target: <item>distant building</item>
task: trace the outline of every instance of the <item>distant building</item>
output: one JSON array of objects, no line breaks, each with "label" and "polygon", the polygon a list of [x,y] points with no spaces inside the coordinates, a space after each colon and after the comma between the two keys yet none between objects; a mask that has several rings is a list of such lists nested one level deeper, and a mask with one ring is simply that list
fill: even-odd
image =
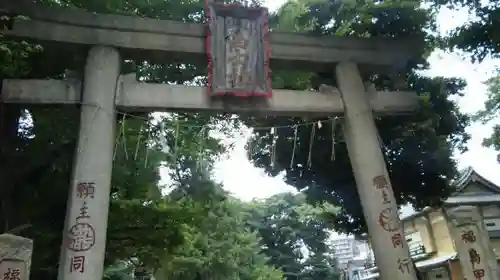
[{"label": "distant building", "polygon": [[360,280],[368,276],[369,274],[365,269],[365,264],[367,260],[366,257],[355,257],[355,258],[347,262],[347,267],[343,272],[343,280]]},{"label": "distant building", "polygon": [[348,268],[349,263],[356,259],[366,259],[368,255],[370,250],[369,250],[367,242],[363,241],[357,240],[353,237],[344,237],[330,240],[330,244],[333,250],[332,254],[333,254],[337,261],[339,268],[344,270]]},{"label": "distant building", "polygon": [[[443,208],[433,208],[427,207],[421,211],[412,213],[401,217],[410,255],[414,261],[417,268],[426,280],[463,280],[464,276],[452,236],[448,227],[448,219]],[[485,224],[485,228],[488,232],[493,250],[500,265],[500,186],[494,184],[480,175],[471,168],[461,171],[455,183],[456,189],[451,196],[444,201],[444,208],[462,205],[471,205],[479,208]],[[374,280],[380,278],[374,258],[368,258],[365,271],[362,275],[361,280]]]}]

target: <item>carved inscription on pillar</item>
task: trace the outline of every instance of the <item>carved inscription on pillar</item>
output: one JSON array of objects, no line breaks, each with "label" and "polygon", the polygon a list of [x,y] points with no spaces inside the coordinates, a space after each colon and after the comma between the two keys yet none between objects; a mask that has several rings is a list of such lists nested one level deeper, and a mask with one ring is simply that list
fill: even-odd
[{"label": "carved inscription on pillar", "polygon": [[459,258],[465,275],[469,279],[481,280],[488,280],[493,279],[498,280],[496,258],[493,253],[489,239],[484,227],[482,218],[477,208],[473,206],[460,206],[446,211],[449,218],[449,225],[459,254]]},{"label": "carved inscription on pillar", "polygon": [[85,252],[87,252],[93,248],[95,244],[95,238],[96,234],[91,222],[91,217],[88,213],[87,201],[94,199],[95,189],[95,182],[80,182],[76,184],[75,193],[78,203],[82,203],[79,210],[79,214],[73,222],[70,227],[67,234],[67,248],[71,251],[69,265],[69,273],[84,273],[85,271],[86,257]]},{"label": "carved inscription on pillar", "polygon": [[28,280],[31,263],[31,259],[33,244],[33,240],[9,234],[2,234],[0,237],[0,279],[13,280]]},{"label": "carved inscription on pillar", "polygon": [[[384,175],[380,175],[373,178],[372,182],[374,187],[380,192],[380,197],[383,203],[386,207],[379,213],[378,218],[379,225],[386,231],[391,232],[398,232],[400,229],[400,221],[398,215],[397,209],[392,209],[391,202],[389,192],[391,187],[388,181]],[[396,233],[392,238],[394,243],[398,243],[398,237]],[[401,239],[400,235],[399,239]]]},{"label": "carved inscription on pillar", "polygon": [[[389,180],[383,175],[378,175],[373,178],[372,181],[373,186],[379,193],[383,208],[378,215],[378,223],[383,230],[390,233],[391,242],[393,249],[404,249],[405,247],[404,235],[402,225],[397,210],[394,206],[393,200],[391,200],[391,186]],[[397,259],[396,265],[399,271],[403,274],[411,275],[413,272],[413,262],[410,257],[402,256]]]},{"label": "carved inscription on pillar", "polygon": [[209,72],[208,79],[210,95],[233,95],[246,97],[255,95],[270,97],[272,92],[270,80],[269,60],[270,54],[268,36],[267,9],[246,7],[237,4],[227,5],[216,3],[207,3],[206,14],[208,19],[209,31],[207,42],[207,51],[209,62]]}]

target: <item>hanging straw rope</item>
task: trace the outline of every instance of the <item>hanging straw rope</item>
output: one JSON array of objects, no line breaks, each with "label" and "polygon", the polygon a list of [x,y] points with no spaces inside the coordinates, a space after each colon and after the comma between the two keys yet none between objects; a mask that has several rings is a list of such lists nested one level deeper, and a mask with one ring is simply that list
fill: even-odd
[{"label": "hanging straw rope", "polygon": [[313,167],[312,166],[312,150],[314,142],[315,136],[315,125],[313,122],[310,137],[309,147],[309,151],[307,163],[309,168]]},{"label": "hanging straw rope", "polygon": [[139,133],[136,145],[134,156],[134,160],[136,160],[138,155],[139,147],[142,135],[143,125],[141,124],[139,131]]},{"label": "hanging straw rope", "polygon": [[[331,161],[335,160],[335,130],[339,116],[318,121],[314,121],[276,126],[254,126],[251,130],[271,130],[273,137],[271,151],[271,163],[274,167],[277,157],[276,151],[277,141],[275,135],[278,129],[286,128],[293,129],[294,133],[292,154],[292,158],[290,162],[290,168],[293,167],[298,146],[298,129],[303,126],[312,126],[309,147],[309,153],[307,161],[308,166],[312,167],[312,150],[314,142],[317,124],[320,129],[324,122],[330,122],[332,127],[332,148]],[[180,131],[181,127],[201,128],[200,135],[200,148],[199,163],[201,168],[205,140],[204,136],[209,125],[196,125],[185,123],[181,120],[175,118],[175,133],[173,157],[174,161],[177,159],[178,153]],[[126,135],[125,121],[126,117],[130,117],[150,122],[150,118],[138,116],[128,113],[120,111],[108,111],[95,104],[85,103],[78,103],[83,106],[91,106],[96,108],[93,115],[92,120],[100,109],[105,113],[122,115],[122,125],[116,140],[113,160],[115,160],[119,143]],[[143,126],[141,125],[140,131],[135,149],[134,160],[138,158],[139,146],[142,140]],[[249,160],[251,159],[254,148],[253,137],[253,133],[250,139],[248,149]],[[148,145],[152,137],[151,130],[148,129],[146,143]],[[147,147],[144,166],[147,166],[149,150]],[[128,153],[124,142],[125,156],[128,160]],[[261,145],[261,139],[257,137],[257,146]]]},{"label": "hanging straw rope", "polygon": [[336,118],[332,120],[331,125],[331,136],[332,140],[331,153],[330,160],[333,161],[335,160],[335,155],[336,133],[336,123],[337,119]]},{"label": "hanging straw rope", "polygon": [[298,130],[297,126],[295,124],[294,129],[294,134],[293,143],[292,156],[290,164],[290,169],[294,168],[293,167],[295,157],[295,153],[297,144]]}]

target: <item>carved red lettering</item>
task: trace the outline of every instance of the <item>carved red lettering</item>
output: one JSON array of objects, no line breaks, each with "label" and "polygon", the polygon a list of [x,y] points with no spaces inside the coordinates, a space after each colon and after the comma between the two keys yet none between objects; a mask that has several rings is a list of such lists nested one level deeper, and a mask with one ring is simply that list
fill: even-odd
[{"label": "carved red lettering", "polygon": [[383,204],[390,204],[391,202],[391,200],[390,200],[388,192],[386,190],[382,190]]},{"label": "carved red lettering", "polygon": [[403,248],[403,243],[401,234],[397,233],[397,234],[392,235],[391,240],[394,248],[399,248],[397,247]]},{"label": "carved red lettering", "polygon": [[481,260],[481,258],[477,251],[474,249],[472,248],[468,250],[470,260],[473,267],[477,264],[480,264]]},{"label": "carved red lettering", "polygon": [[88,219],[91,217],[88,214],[88,209],[87,204],[84,200],[82,207],[80,209],[80,215],[75,219],[78,221],[84,219]]},{"label": "carved red lettering", "polygon": [[82,252],[90,250],[94,246],[95,242],[95,231],[90,223],[86,219],[91,218],[87,213],[87,207],[85,201],[80,211],[80,215],[76,219],[76,223],[69,229],[68,234],[68,249],[75,252]]},{"label": "carved red lettering", "polygon": [[410,272],[410,268],[411,260],[407,258],[405,259],[398,259],[398,268],[401,272],[405,274],[409,274]]},{"label": "carved red lettering", "polygon": [[71,274],[73,272],[84,273],[85,269],[85,256],[75,256],[71,258],[70,266],[70,270]]},{"label": "carved red lettering", "polygon": [[485,270],[483,269],[475,269],[474,271],[473,269],[473,274],[476,279],[478,280],[482,280],[485,276]]},{"label": "carved red lettering", "polygon": [[88,251],[94,246],[95,242],[95,232],[93,228],[90,224],[86,223],[78,223],[71,227],[68,234],[68,238],[69,242],[68,247],[71,251],[80,252]]},{"label": "carved red lettering", "polygon": [[81,182],[77,184],[76,188],[76,192],[77,198],[84,199],[91,198],[93,199],[94,198],[95,190],[95,183],[93,182]]},{"label": "carved red lettering", "polygon": [[372,181],[373,181],[373,185],[378,189],[382,189],[390,187],[389,186],[387,179],[383,175],[379,175],[379,176],[374,177]]},{"label": "carved red lettering", "polygon": [[400,227],[400,223],[399,218],[392,208],[391,209],[390,207],[383,210],[379,213],[379,217],[378,221],[380,226],[386,231],[390,232],[394,232],[398,231]]},{"label": "carved red lettering", "polygon": [[20,275],[21,277],[21,273],[20,269],[16,268],[7,268],[7,272],[4,273],[2,280],[21,280]]},{"label": "carved red lettering", "polygon": [[476,241],[476,236],[474,232],[475,231],[470,230],[469,231],[463,232],[461,236],[462,240],[466,243],[475,243]]}]

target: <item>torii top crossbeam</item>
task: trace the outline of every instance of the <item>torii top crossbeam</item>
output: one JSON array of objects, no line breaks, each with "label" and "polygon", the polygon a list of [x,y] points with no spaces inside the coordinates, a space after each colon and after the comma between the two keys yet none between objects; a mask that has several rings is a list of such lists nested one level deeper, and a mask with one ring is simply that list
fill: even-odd
[{"label": "torii top crossbeam", "polygon": [[[91,13],[82,10],[42,6],[19,0],[0,1],[0,9],[8,13],[13,13],[27,16],[31,20],[14,20],[11,29],[3,32],[8,35],[45,41],[86,45],[106,45],[120,48],[125,58],[130,57],[164,62],[173,59],[182,59],[182,61],[206,61],[205,47],[206,27],[200,24],[117,15]],[[270,38],[271,46],[271,68],[286,68],[291,66],[295,69],[332,69],[332,64],[341,61],[351,61],[361,66],[362,70],[370,66],[379,72],[390,69],[404,67],[409,59],[421,51],[421,38],[403,40],[390,38],[363,38],[324,36],[315,36],[293,33],[271,32]]]},{"label": "torii top crossbeam", "polygon": [[[14,19],[10,29],[3,32],[9,36],[32,39],[51,44],[55,43],[62,44],[64,48],[97,45],[104,45],[119,48],[123,58],[136,58],[167,63],[172,60],[203,63],[207,60],[205,47],[206,25],[119,15],[98,14],[76,9],[49,7],[18,0],[0,1],[0,11],[27,16],[30,20]],[[335,62],[350,60],[360,65],[361,71],[391,71],[404,66],[420,49],[413,39],[404,41],[384,38],[361,38],[326,36],[314,36],[301,34],[272,32],[270,36],[271,48],[271,69],[281,68],[311,70],[326,70],[333,71]],[[330,115],[342,114],[344,110],[338,90],[331,92],[329,96],[315,91],[288,91],[276,90],[267,107],[244,107],[226,108],[219,103],[211,101],[200,87],[193,87],[162,85],[148,85],[127,79],[117,97],[117,105],[129,110],[207,110],[258,113],[269,115],[283,114]],[[75,84],[69,80],[66,87],[62,81],[7,81],[3,83],[2,98],[3,102],[25,103],[59,103],[78,102],[79,94],[67,96]],[[416,106],[416,94],[392,92],[373,92],[369,97],[373,110],[381,114],[411,112]],[[43,84],[44,92],[37,90],[39,83]]]}]

